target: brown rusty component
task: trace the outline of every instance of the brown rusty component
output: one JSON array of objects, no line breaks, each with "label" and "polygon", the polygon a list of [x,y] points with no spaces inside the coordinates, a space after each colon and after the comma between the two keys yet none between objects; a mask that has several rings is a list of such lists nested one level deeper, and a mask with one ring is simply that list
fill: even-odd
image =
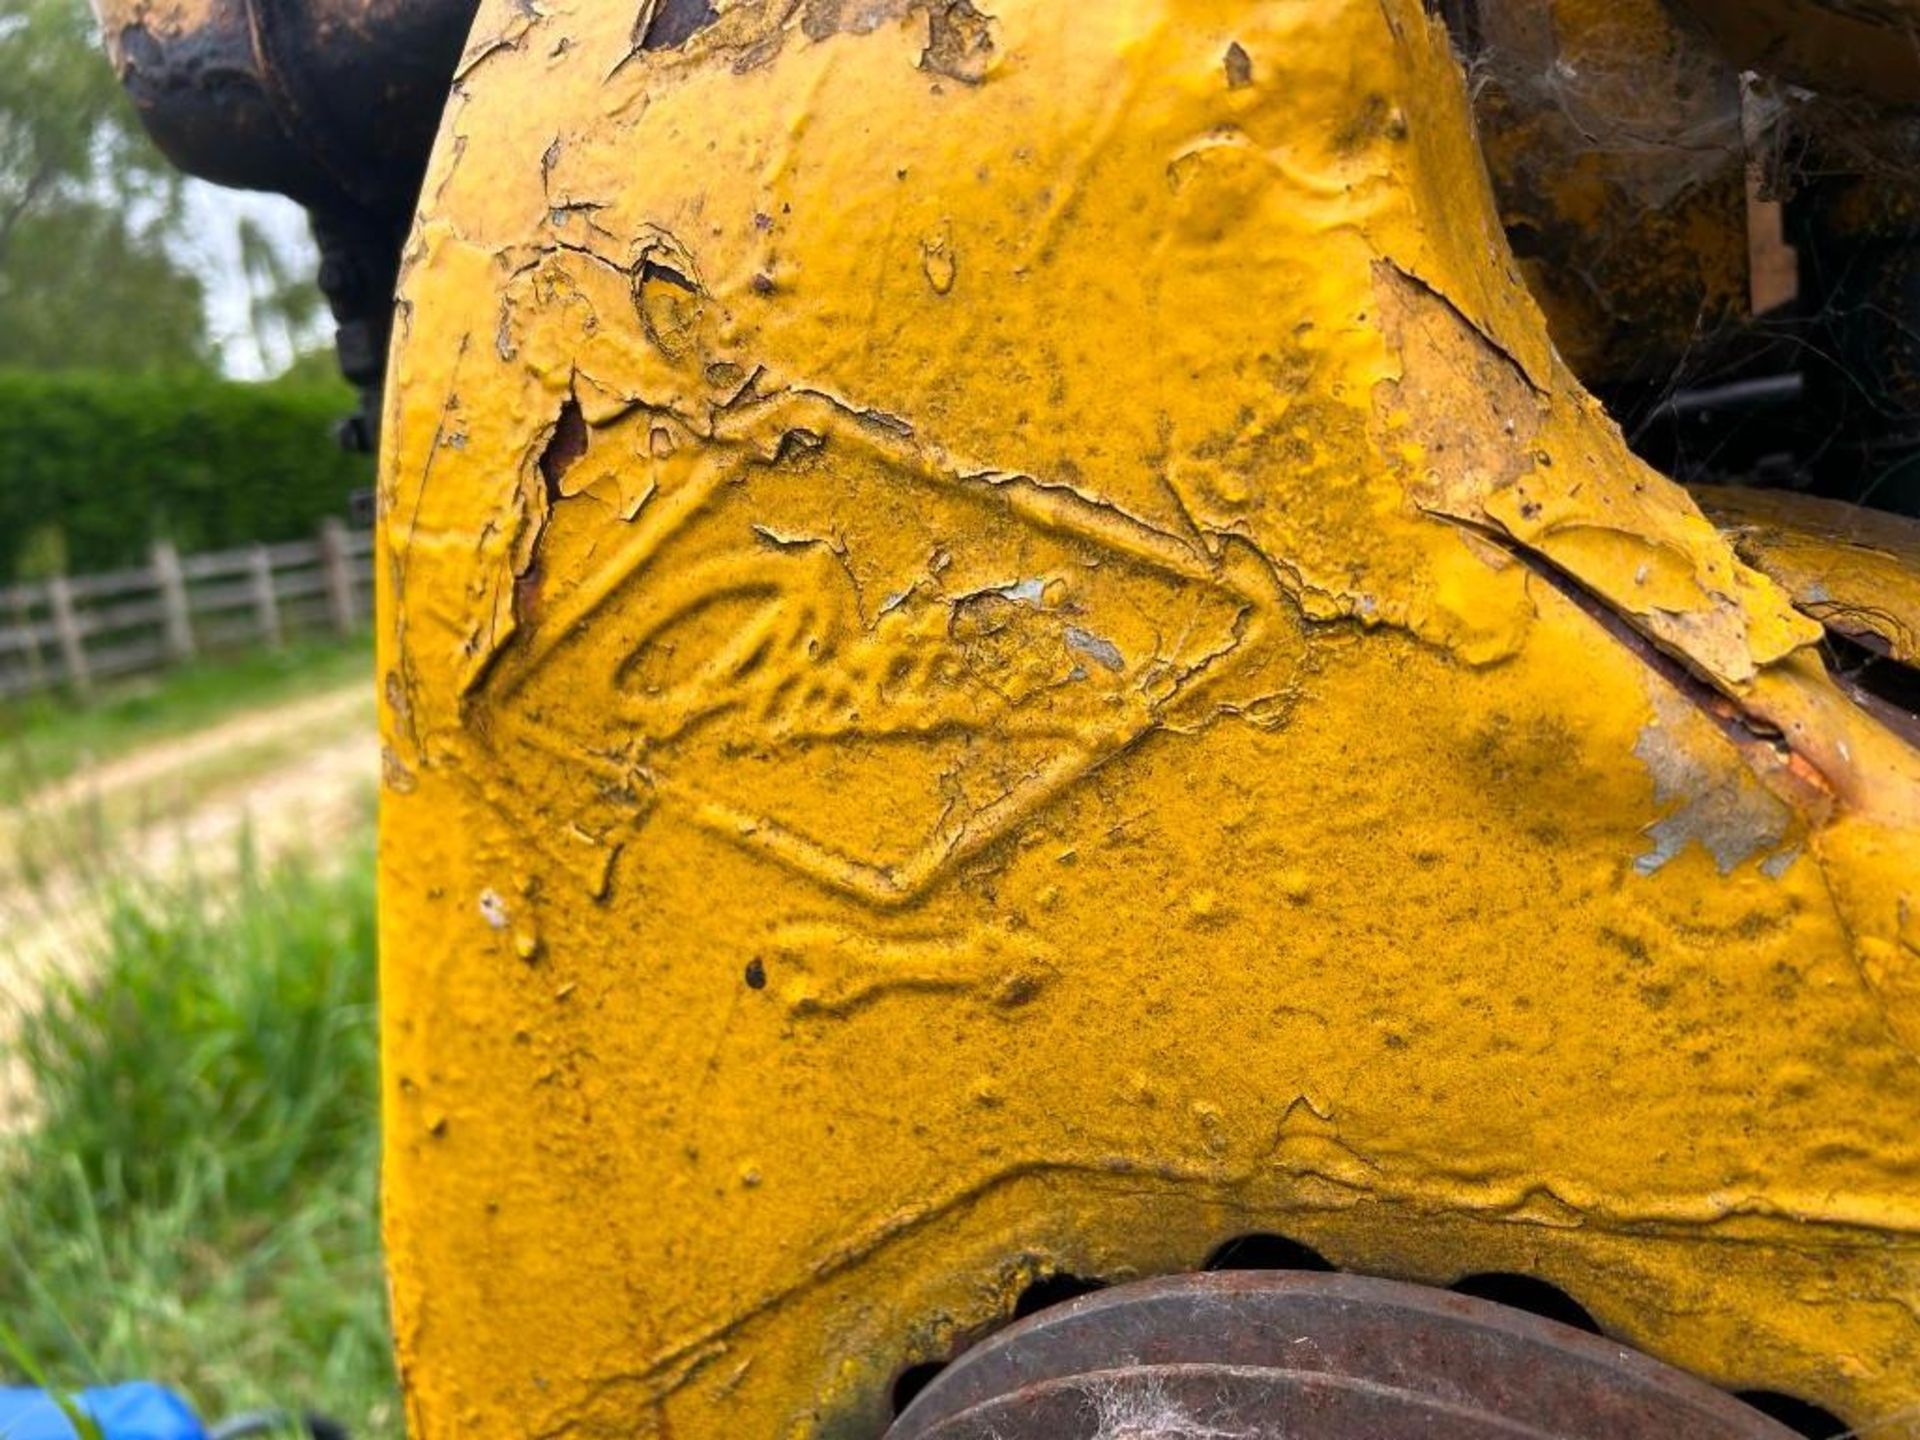
[{"label": "brown rusty component", "polygon": [[313,209],[409,216],[476,0],[207,0],[195,5],[161,4],[148,0],[97,0],[103,31],[124,84],[156,142],[181,169],[225,185],[282,192]]},{"label": "brown rusty component", "polygon": [[1589,384],[1665,380],[1702,339],[1748,318],[1747,168],[1739,75],[1702,27],[1658,0],[1455,0],[1452,23],[1473,68],[1476,119],[1503,221],[1526,280],[1547,313],[1559,349]]},{"label": "brown rusty component", "polygon": [[110,0],[95,0],[103,31],[121,79],[151,135],[179,168],[219,184],[285,193],[309,209],[323,256],[320,281],[335,315],[342,372],[365,392],[362,414],[349,432],[353,448],[371,447],[401,244],[477,0]]},{"label": "brown rusty component", "polygon": [[888,1440],[1096,1440],[1106,1437],[1309,1437],[1313,1440],[1419,1435],[1428,1440],[1677,1440],[1787,1440],[1791,1432],[1727,1395],[1607,1340],[1505,1306],[1429,1288],[1346,1275],[1229,1271],[1118,1287],[1041,1313],[968,1353],[924,1391],[888,1433]]},{"label": "brown rusty component", "polygon": [[1682,0],[1682,6],[1706,21],[1736,62],[1800,84],[1904,104],[1920,103],[1920,4],[1913,0]]}]

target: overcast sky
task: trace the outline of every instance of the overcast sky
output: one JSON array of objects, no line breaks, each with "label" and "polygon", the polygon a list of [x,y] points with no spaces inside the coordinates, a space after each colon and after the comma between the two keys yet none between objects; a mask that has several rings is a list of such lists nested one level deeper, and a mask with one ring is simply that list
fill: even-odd
[{"label": "overcast sky", "polygon": [[[180,254],[203,279],[206,289],[209,332],[218,346],[223,370],[236,378],[259,379],[285,367],[293,357],[283,353],[261,354],[250,324],[248,286],[242,269],[237,234],[239,219],[249,216],[270,235],[288,261],[288,273],[312,277],[317,271],[317,254],[309,234],[304,210],[284,197],[223,189],[197,180],[189,182],[187,203],[190,220]],[[323,323],[306,342],[308,347],[331,343],[331,325]]]}]

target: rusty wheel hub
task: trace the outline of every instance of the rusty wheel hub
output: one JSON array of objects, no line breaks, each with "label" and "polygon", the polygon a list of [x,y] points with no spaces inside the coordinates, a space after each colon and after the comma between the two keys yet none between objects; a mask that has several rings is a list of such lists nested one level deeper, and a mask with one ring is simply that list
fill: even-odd
[{"label": "rusty wheel hub", "polygon": [[1494,1303],[1422,1287],[1342,1275],[1241,1272],[1182,1276],[1108,1290],[1033,1316],[964,1355],[919,1396],[890,1430],[886,1440],[1365,1440],[1402,1436],[1439,1440],[1791,1440],[1791,1432],[1724,1393],[1616,1344]]}]

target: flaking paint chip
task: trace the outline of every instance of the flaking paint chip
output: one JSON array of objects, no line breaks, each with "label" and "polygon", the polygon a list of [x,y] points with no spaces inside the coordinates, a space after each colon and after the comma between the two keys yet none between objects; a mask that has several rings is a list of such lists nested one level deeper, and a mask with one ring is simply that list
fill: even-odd
[{"label": "flaking paint chip", "polygon": [[1225,53],[1224,66],[1229,88],[1235,90],[1252,84],[1252,68],[1249,53],[1236,41],[1230,44]]}]

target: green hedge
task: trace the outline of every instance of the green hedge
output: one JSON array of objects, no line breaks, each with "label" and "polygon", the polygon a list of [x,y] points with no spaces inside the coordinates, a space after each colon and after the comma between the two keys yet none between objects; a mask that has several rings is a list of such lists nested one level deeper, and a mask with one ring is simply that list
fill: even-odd
[{"label": "green hedge", "polygon": [[35,578],[58,568],[76,574],[142,563],[154,537],[170,536],[184,553],[305,537],[328,515],[344,515],[349,493],[372,484],[371,462],[342,452],[333,439],[333,423],[352,409],[353,395],[344,385],[291,379],[252,385],[201,375],[54,374],[0,371],[0,580]]}]

